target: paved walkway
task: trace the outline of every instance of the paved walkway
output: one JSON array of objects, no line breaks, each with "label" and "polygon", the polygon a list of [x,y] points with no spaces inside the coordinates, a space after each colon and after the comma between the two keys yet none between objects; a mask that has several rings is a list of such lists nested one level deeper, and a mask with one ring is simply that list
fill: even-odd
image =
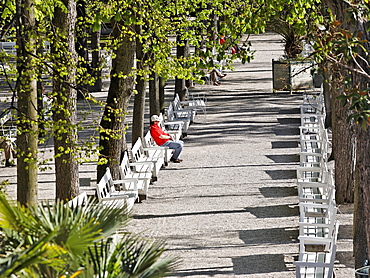
[{"label": "paved walkway", "polygon": [[[168,168],[161,171],[157,182],[150,188],[148,200],[134,207],[134,219],[130,228],[135,231],[142,231],[145,236],[166,240],[169,248],[168,255],[178,256],[183,260],[179,271],[171,277],[265,277],[295,277],[295,269],[293,264],[298,252],[297,230],[298,218],[296,178],[295,170],[298,164],[298,135],[300,94],[272,94],[272,85],[271,60],[283,54],[279,36],[259,35],[252,38],[253,48],[257,50],[255,59],[252,63],[244,65],[236,63],[234,72],[228,72],[227,77],[222,80],[222,87],[199,85],[193,90],[204,91],[208,99],[207,118],[199,114],[195,123],[190,127],[182,157],[185,161],[180,164],[171,164]],[[336,271],[339,278],[353,277],[351,255],[351,214],[344,214],[337,216],[343,221],[339,237],[338,267]]]},{"label": "paved walkway", "polygon": [[[166,255],[180,257],[182,261],[178,271],[170,277],[213,277],[222,278],[241,277],[245,278],[254,277],[290,278],[296,277],[293,262],[298,256],[297,226],[298,222],[297,193],[295,182],[295,169],[298,163],[298,135],[300,94],[272,94],[271,59],[277,59],[283,54],[281,40],[277,35],[265,34],[252,37],[253,48],[257,50],[255,60],[245,65],[236,62],[234,71],[229,73],[220,86],[198,85],[194,90],[206,92],[208,100],[207,117],[199,115],[189,130],[189,135],[185,140],[185,148],[182,156],[184,163],[171,165],[161,171],[157,182],[150,188],[148,200],[134,206],[134,215],[130,227],[131,231],[142,232],[143,236],[166,240],[169,250]],[[351,240],[352,220],[352,206],[341,206],[338,217],[341,222],[339,234],[339,249],[337,255],[336,278],[354,277]],[[54,198],[53,175],[47,171],[40,173],[40,198]],[[5,168],[1,166],[0,171],[1,180],[5,179],[9,180],[8,192],[15,197],[15,168]],[[92,186],[96,175],[96,167],[92,163],[80,167],[81,177],[92,177]],[[81,187],[83,191],[94,187]],[[174,92],[166,91],[170,97]]]}]

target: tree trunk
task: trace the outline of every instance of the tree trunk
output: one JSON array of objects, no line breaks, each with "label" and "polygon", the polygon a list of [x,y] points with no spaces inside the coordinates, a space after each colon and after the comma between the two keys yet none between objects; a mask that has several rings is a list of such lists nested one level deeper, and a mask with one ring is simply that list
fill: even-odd
[{"label": "tree trunk", "polygon": [[[361,267],[366,259],[368,259],[368,251],[370,247],[370,210],[370,192],[368,182],[370,179],[369,162],[370,141],[369,131],[363,131],[353,125],[345,124],[346,118],[349,112],[344,108],[340,108],[337,99],[333,107],[333,118],[333,123],[340,127],[335,130],[333,125],[333,139],[336,135],[335,146],[335,167],[336,176],[335,178],[337,202],[350,201],[352,195],[348,194],[354,187],[354,195],[355,209],[354,211],[353,246],[356,268]],[[366,39],[367,32],[364,29],[363,19],[359,17],[350,21],[348,15],[346,14],[349,7],[348,3],[342,0],[327,0],[326,3],[341,24],[341,28],[354,32],[362,31],[363,37],[360,39]],[[368,80],[363,80],[357,73],[353,71],[351,87],[360,89],[368,83]],[[368,66],[363,64],[359,58],[358,62],[368,71]],[[350,67],[355,64],[351,61]],[[348,174],[341,174],[342,171]],[[340,120],[339,126],[338,119]]]},{"label": "tree trunk", "polygon": [[161,77],[159,77],[159,109],[160,113],[165,114],[165,79]]},{"label": "tree trunk", "polygon": [[[354,241],[355,267],[358,268],[363,266],[365,260],[369,261],[370,239],[370,188],[369,184],[370,176],[370,155],[370,129],[368,125],[366,130],[362,130],[359,126],[356,130],[356,165],[355,200],[354,223]],[[354,72],[353,75],[353,87],[363,90],[368,89],[369,79],[361,75]],[[367,22],[359,18],[357,22],[357,29],[361,31],[363,35],[362,39],[369,41],[370,39],[370,34],[366,30]],[[364,63],[362,59],[358,59],[356,62],[369,72],[370,70],[368,64]],[[370,45],[366,43],[367,52],[370,52]],[[366,53],[362,53],[362,57],[366,57]],[[352,66],[356,66],[354,62]]]},{"label": "tree trunk", "polygon": [[362,267],[366,259],[369,259],[368,255],[368,251],[370,247],[369,242],[369,233],[370,229],[369,224],[369,209],[370,195],[368,183],[369,181],[369,153],[370,149],[369,142],[369,133],[359,129],[358,133],[357,152],[358,158],[356,168],[356,178],[354,194],[354,207],[353,230],[353,250],[355,261],[355,268],[359,268]]},{"label": "tree trunk", "polygon": [[321,67],[323,72],[322,77],[323,75],[323,91],[324,95],[325,111],[326,115],[325,122],[325,128],[332,128],[332,122],[333,124],[332,117],[332,104],[333,100],[332,95],[332,88],[330,83],[329,80],[332,80],[331,74],[329,72],[328,67],[328,63],[324,63],[326,64],[323,68],[322,64]]},{"label": "tree trunk", "polygon": [[[208,40],[211,41],[216,41],[218,38],[218,17],[214,11],[212,11],[212,12],[209,16],[209,23],[207,27],[207,32]],[[209,4],[207,9],[212,10],[212,8]],[[212,49],[208,49],[211,51],[212,51]]]},{"label": "tree trunk", "polygon": [[[125,133],[125,115],[128,111],[128,104],[134,88],[134,78],[131,73],[134,66],[135,52],[135,40],[125,34],[121,39],[122,40],[115,52],[115,58],[112,62],[111,81],[104,113],[100,124],[102,129],[100,136],[99,148],[101,148],[99,156],[100,161],[105,163],[97,166],[97,181],[104,175],[107,167],[110,167],[113,178],[119,178],[119,171],[118,167],[124,151],[127,149]],[[122,35],[119,24],[114,24],[113,35],[116,39],[120,38]]]},{"label": "tree trunk", "polygon": [[160,94],[159,96],[160,91],[159,84],[159,79],[157,74],[155,72],[150,75],[149,88],[150,110],[150,115],[159,115],[160,113]]},{"label": "tree trunk", "polygon": [[91,72],[92,76],[95,80],[95,82],[93,86],[89,87],[90,92],[91,91],[101,91],[103,83],[102,82],[102,77],[101,64],[100,60],[101,56],[100,45],[101,29],[97,30],[99,31],[93,32],[92,31],[91,38],[92,59],[91,64]]},{"label": "tree trunk", "polygon": [[17,199],[21,204],[26,205],[37,204],[38,200],[38,191],[37,178],[38,174],[37,167],[38,140],[37,109],[37,86],[34,57],[36,53],[35,32],[35,27],[34,4],[33,0],[19,0],[16,7],[19,20],[17,24],[17,67],[19,79],[17,90],[18,96],[18,116],[19,120],[18,129],[20,132],[17,136],[17,146],[18,150],[17,167]]},{"label": "tree trunk", "polygon": [[347,121],[349,114],[348,105],[343,108],[341,101],[336,98],[342,93],[338,90],[341,85],[337,83],[337,87],[333,91],[332,106],[333,110],[332,117],[333,122],[332,130],[333,132],[332,139],[335,162],[335,174],[336,196],[336,201],[338,204],[351,203],[353,202],[353,195],[355,176],[355,145],[354,126]]},{"label": "tree trunk", "polygon": [[[90,70],[89,64],[88,41],[88,34],[89,30],[86,26],[86,13],[85,2],[81,0],[77,0],[76,9],[77,14],[76,23],[76,44],[75,48],[77,53],[81,59],[81,63],[88,73]],[[84,99],[87,91],[88,85],[82,81],[81,84],[78,84],[77,99]]]},{"label": "tree trunk", "polygon": [[[333,136],[333,146],[335,161],[335,173],[336,195],[336,200],[338,204],[346,202],[353,202],[353,195],[355,175],[355,137],[353,124],[348,123],[347,120],[349,114],[348,107],[343,107],[337,97],[342,93],[338,91],[343,85],[342,79],[344,74],[348,74],[347,71],[341,68],[337,68],[334,64],[332,71],[334,83],[338,79],[336,84],[332,85],[332,100]],[[345,1],[339,0],[327,0],[325,3],[345,26],[342,27],[350,31],[356,29],[356,26],[352,26],[344,13],[349,6]]]},{"label": "tree trunk", "polygon": [[[147,82],[146,81],[147,77],[146,73],[142,73],[146,70],[145,59],[143,51],[143,46],[139,38],[137,38],[136,43],[136,53],[137,67],[138,73],[136,79],[136,89],[137,93],[135,94],[134,103],[133,119],[132,132],[132,146],[136,142],[139,137],[142,138],[144,137],[144,122],[145,102]],[[136,26],[136,33],[141,35],[142,31],[142,27],[139,25]]]},{"label": "tree trunk", "polygon": [[[176,40],[177,38],[177,58],[179,59],[184,58],[189,56],[189,44],[187,40],[182,40],[181,38],[181,34],[178,34]],[[175,94],[179,94],[180,100],[184,101],[186,98],[186,79],[176,78],[175,81]]]},{"label": "tree trunk", "polygon": [[54,93],[53,106],[53,119],[56,126],[54,133],[55,168],[56,174],[56,198],[64,200],[76,197],[79,193],[78,163],[76,155],[77,133],[76,127],[77,119],[77,110],[76,103],[77,97],[75,75],[76,75],[77,57],[75,46],[76,5],[73,0],[63,0],[64,5],[67,7],[67,14],[59,7],[55,9],[53,22],[59,37],[58,39],[65,43],[65,48],[61,49],[56,45],[52,45],[52,51],[54,54],[62,51],[63,53],[57,63],[61,63],[55,69],[66,67],[65,71],[54,77],[53,88]]}]

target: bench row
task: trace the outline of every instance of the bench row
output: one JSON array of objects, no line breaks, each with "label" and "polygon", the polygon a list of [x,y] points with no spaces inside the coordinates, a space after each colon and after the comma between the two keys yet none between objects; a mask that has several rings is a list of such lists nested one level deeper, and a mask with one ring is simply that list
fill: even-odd
[{"label": "bench row", "polygon": [[[122,200],[122,204],[125,204],[130,210],[135,202],[140,202],[147,198],[149,188],[152,183],[158,180],[159,171],[166,166],[167,166],[172,156],[173,150],[166,147],[157,146],[151,136],[150,131],[148,131],[143,138],[138,138],[131,148],[125,152],[119,166],[120,179],[113,179],[110,169],[108,167],[105,173],[96,186],[97,195],[100,202]],[[172,135],[175,140],[179,140],[187,135],[188,128],[195,118],[197,110],[201,105],[201,102],[193,102],[189,100],[185,102],[181,102],[177,94],[172,102],[171,101],[167,109],[167,121],[164,120],[162,113],[160,116],[160,127],[166,132]],[[181,107],[185,103],[189,108]],[[194,101],[200,101],[200,99],[194,99]],[[201,109],[205,112],[205,107]],[[205,98],[203,104],[205,105]]]},{"label": "bench row", "polygon": [[329,140],[327,131],[324,126],[325,112],[323,94],[310,94],[304,95],[303,102],[300,108],[301,113],[300,138],[300,164],[297,170],[297,183],[299,198],[299,259],[293,263],[296,267],[296,278],[329,278],[333,277],[333,273],[336,250],[336,245],[339,223],[336,219],[337,208],[335,201],[335,185],[332,171],[328,168],[328,160]]}]

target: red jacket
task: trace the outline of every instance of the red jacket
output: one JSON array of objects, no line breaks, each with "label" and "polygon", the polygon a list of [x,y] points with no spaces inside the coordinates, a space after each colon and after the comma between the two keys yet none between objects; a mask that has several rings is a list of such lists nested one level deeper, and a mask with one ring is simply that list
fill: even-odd
[{"label": "red jacket", "polygon": [[157,145],[161,146],[162,145],[166,142],[170,140],[171,139],[163,139],[159,138],[160,135],[164,135],[169,136],[169,134],[168,134],[162,130],[162,128],[156,124],[152,124],[150,127],[150,132],[153,139],[155,141]]}]

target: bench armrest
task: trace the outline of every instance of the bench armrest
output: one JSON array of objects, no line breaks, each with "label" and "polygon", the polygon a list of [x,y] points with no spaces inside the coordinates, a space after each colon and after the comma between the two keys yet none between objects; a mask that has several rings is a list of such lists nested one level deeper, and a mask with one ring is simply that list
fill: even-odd
[{"label": "bench armrest", "polygon": [[140,161],[136,161],[138,162],[129,162],[129,165],[132,166],[137,166],[148,165],[152,165],[152,162]]},{"label": "bench armrest", "polygon": [[118,180],[113,180],[113,184],[115,185],[116,184],[122,184],[131,183],[133,182],[137,184],[138,180],[137,182],[137,179],[131,178],[124,178],[126,179]]},{"label": "bench armrest", "polygon": [[184,125],[184,121],[180,120],[171,120],[173,121],[163,122],[164,125],[180,125],[180,124]]},{"label": "bench armrest", "polygon": [[106,197],[102,198],[102,201],[112,201],[122,199],[127,199],[130,197],[127,195],[122,195],[118,196]]},{"label": "bench armrest", "polygon": [[157,146],[154,146],[150,147],[144,147],[143,149],[144,151],[151,150],[162,150],[163,147]]}]

